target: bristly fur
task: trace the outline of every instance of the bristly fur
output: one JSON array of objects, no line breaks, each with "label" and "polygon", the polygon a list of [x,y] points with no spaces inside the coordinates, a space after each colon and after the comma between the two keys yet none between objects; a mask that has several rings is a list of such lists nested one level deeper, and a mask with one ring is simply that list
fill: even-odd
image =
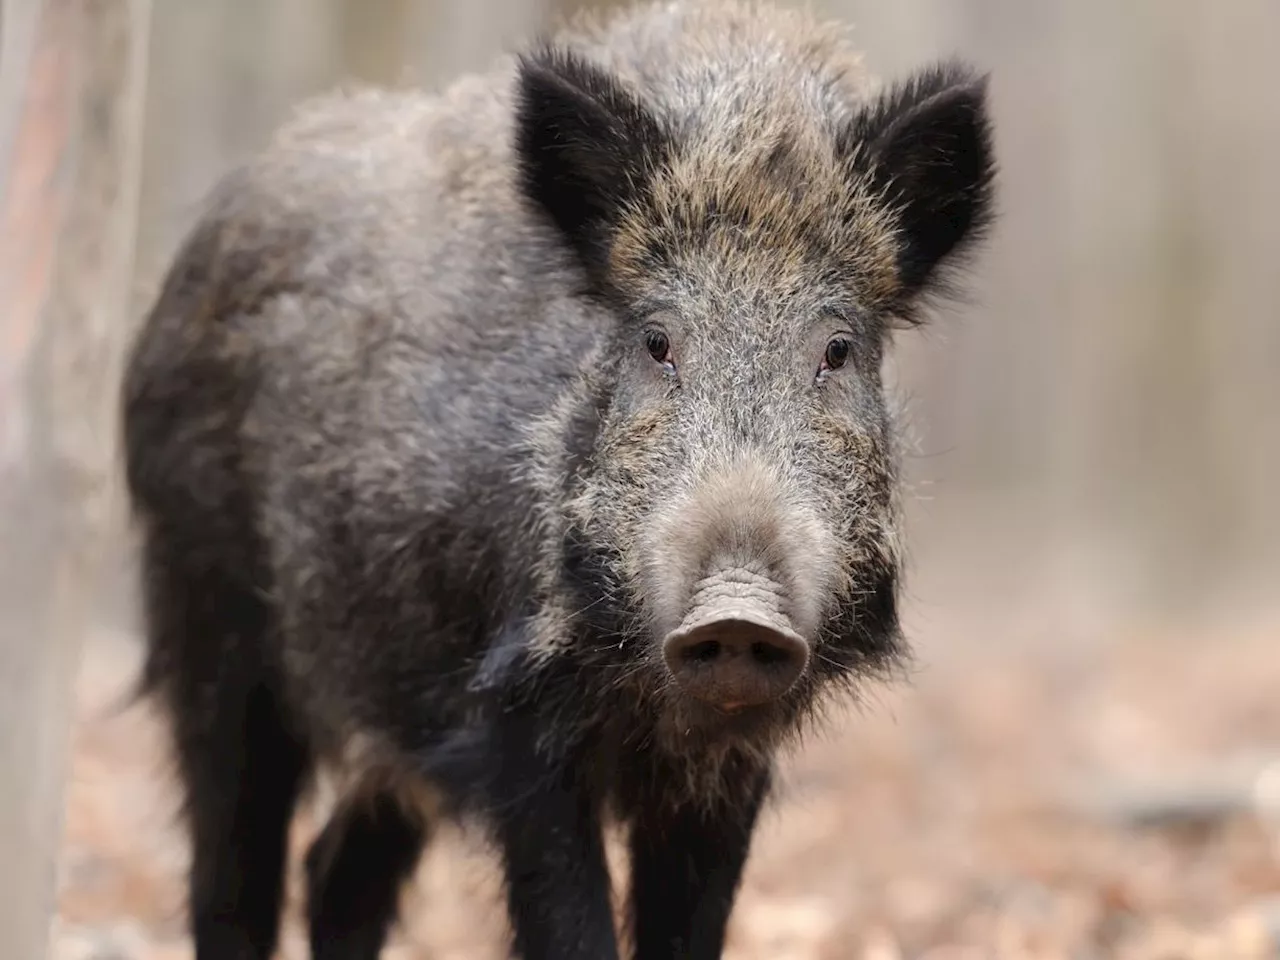
[{"label": "bristly fur", "polygon": [[[436,96],[368,90],[324,98],[301,109],[261,155],[226,179],[179,253],[135,346],[122,392],[128,485],[143,537],[149,651],[143,685],[170,717],[193,846],[189,899],[198,953],[267,959],[276,942],[287,819],[316,769],[337,768],[344,796],[307,862],[315,956],[374,959],[395,916],[395,893],[440,816],[478,817],[504,859],[515,946],[525,959],[617,957],[598,824],[609,815],[630,826],[636,957],[716,958],[777,752],[907,661],[897,616],[900,578],[898,435],[880,377],[891,325],[915,321],[989,224],[995,187],[984,79],[960,64],[939,64],[876,94],[841,30],[760,2],[678,0],[571,27]],[[813,651],[800,678],[770,706],[728,717],[689,695],[662,655],[662,640],[724,582],[748,583]],[[847,341],[847,364],[824,366],[832,338]],[[644,343],[657,330],[670,356],[652,356]]]}]

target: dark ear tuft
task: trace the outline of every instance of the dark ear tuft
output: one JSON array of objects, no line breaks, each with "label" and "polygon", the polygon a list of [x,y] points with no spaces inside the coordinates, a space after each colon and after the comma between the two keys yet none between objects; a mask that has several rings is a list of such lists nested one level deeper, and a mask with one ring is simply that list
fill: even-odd
[{"label": "dark ear tuft", "polygon": [[987,78],[959,62],[946,62],[919,72],[906,81],[889,88],[852,121],[841,146],[859,173],[869,178],[898,212],[903,237],[898,266],[904,294],[912,297],[930,286],[943,262],[956,257],[985,233],[993,218],[995,164],[987,105]]},{"label": "dark ear tuft", "polygon": [[524,192],[549,215],[592,272],[601,270],[607,257],[611,229],[623,209],[641,198],[667,147],[667,137],[656,119],[614,78],[575,54],[548,47],[520,58],[515,143]]}]

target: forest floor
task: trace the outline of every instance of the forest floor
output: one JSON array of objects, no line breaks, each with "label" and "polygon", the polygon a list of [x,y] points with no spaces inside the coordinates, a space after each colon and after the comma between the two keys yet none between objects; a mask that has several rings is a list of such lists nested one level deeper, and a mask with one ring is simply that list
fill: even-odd
[{"label": "forest floor", "polygon": [[[728,960],[1247,960],[1280,957],[1280,625],[1279,619],[1179,631],[1131,626],[1060,632],[1047,620],[1033,625],[1034,643],[987,639],[975,624],[920,630],[919,665],[912,682],[877,691],[833,733],[788,761],[782,788],[760,828],[729,935]],[[173,797],[158,729],[144,708],[117,708],[137,666],[137,644],[130,636],[105,635],[88,649],[82,670],[55,940],[55,960],[178,960],[192,956],[182,914],[184,845],[175,826]],[[431,849],[404,900],[405,923],[385,952],[392,960],[486,960],[503,956],[504,935],[491,860],[467,838],[449,833]],[[303,814],[294,833],[288,915],[280,953],[287,960],[306,958],[297,894],[299,856],[311,829]]]}]

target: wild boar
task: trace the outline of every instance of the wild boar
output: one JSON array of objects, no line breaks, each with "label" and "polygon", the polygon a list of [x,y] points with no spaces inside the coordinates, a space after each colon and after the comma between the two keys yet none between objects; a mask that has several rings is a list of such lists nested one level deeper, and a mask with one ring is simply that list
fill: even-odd
[{"label": "wild boar", "polygon": [[888,675],[908,651],[899,624],[898,441],[880,370],[895,329],[919,323],[993,221],[995,171],[985,75],[957,60],[930,65],[898,83],[876,87],[839,27],[765,4],[716,0],[648,5],[571,26],[438,93],[360,89],[303,106],[260,155],[226,176],[183,244],[135,343],[122,392],[128,487],[140,531],[148,654],[140,689],[160,703],[172,733],[193,849],[188,903],[198,960],[270,957],[277,939],[287,829],[300,794],[318,769],[340,772],[343,798],[307,857],[312,953],[318,958],[375,958],[396,916],[398,891],[441,817],[483,823],[502,861],[514,949],[526,960],[618,957],[601,824],[629,830],[631,946],[637,958],[717,958],[776,757],[825,711]]}]

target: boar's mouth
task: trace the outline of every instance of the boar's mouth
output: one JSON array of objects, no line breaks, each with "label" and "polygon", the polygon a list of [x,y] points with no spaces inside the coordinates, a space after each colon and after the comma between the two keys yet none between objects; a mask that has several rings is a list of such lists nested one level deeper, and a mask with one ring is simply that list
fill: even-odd
[{"label": "boar's mouth", "polygon": [[689,696],[727,712],[764,705],[785,695],[803,674],[809,663],[810,647],[782,610],[780,585],[748,568],[731,568],[718,571],[698,584],[684,620],[662,640],[663,657],[677,687]]}]

